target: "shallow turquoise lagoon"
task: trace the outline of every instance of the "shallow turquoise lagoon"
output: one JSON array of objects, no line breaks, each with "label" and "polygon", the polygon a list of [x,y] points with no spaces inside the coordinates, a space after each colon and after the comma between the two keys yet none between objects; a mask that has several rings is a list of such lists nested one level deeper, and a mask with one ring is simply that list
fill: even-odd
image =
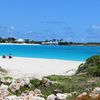
[{"label": "shallow turquoise lagoon", "polygon": [[40,45],[0,45],[0,56],[5,55],[9,55],[10,53],[14,56],[19,57],[25,57],[38,58],[42,58],[55,59],[70,60],[84,61],[85,60],[89,57],[93,55],[100,55],[100,46],[56,46]]}]

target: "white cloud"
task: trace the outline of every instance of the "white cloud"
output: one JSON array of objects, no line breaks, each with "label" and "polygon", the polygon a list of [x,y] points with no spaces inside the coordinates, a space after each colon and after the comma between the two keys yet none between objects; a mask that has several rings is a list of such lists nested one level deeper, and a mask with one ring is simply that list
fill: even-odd
[{"label": "white cloud", "polygon": [[100,29],[100,25],[92,25],[92,29]]},{"label": "white cloud", "polygon": [[8,26],[7,31],[8,33],[13,32],[15,31],[15,27],[13,26],[9,27]]},{"label": "white cloud", "polygon": [[10,27],[11,30],[15,30],[15,27],[13,26]]}]

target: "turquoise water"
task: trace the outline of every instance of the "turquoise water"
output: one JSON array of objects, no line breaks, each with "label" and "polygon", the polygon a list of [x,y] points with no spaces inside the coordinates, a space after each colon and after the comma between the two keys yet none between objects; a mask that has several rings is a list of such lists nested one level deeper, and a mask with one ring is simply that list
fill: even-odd
[{"label": "turquoise water", "polygon": [[100,46],[54,46],[38,45],[0,45],[0,56],[5,55],[3,54],[8,55],[11,53],[13,56],[20,57],[25,57],[38,58],[42,58],[55,59],[70,60],[74,60],[83,61],[87,59],[89,57],[93,55],[100,55]]}]

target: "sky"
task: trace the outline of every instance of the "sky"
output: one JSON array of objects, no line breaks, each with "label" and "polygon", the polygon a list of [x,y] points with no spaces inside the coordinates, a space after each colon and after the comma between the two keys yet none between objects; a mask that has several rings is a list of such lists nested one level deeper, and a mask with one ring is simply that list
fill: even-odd
[{"label": "sky", "polygon": [[59,39],[64,39],[64,41],[83,42],[100,42],[100,0],[0,0],[0,37],[9,37],[24,38],[28,38],[34,40],[39,40],[54,39],[52,38]]}]

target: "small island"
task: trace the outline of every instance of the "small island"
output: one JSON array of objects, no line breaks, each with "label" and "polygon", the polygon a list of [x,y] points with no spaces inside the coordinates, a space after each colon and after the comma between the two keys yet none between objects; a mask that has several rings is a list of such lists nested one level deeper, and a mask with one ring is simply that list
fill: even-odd
[{"label": "small island", "polygon": [[88,42],[84,43],[74,42],[69,41],[71,42],[65,41],[62,39],[53,39],[49,40],[39,41],[28,39],[20,39],[22,38],[16,39],[18,38],[12,37],[4,38],[0,37],[0,44],[29,44],[33,45],[31,44],[36,45],[55,45],[68,46],[100,46],[100,43],[98,42]]}]

